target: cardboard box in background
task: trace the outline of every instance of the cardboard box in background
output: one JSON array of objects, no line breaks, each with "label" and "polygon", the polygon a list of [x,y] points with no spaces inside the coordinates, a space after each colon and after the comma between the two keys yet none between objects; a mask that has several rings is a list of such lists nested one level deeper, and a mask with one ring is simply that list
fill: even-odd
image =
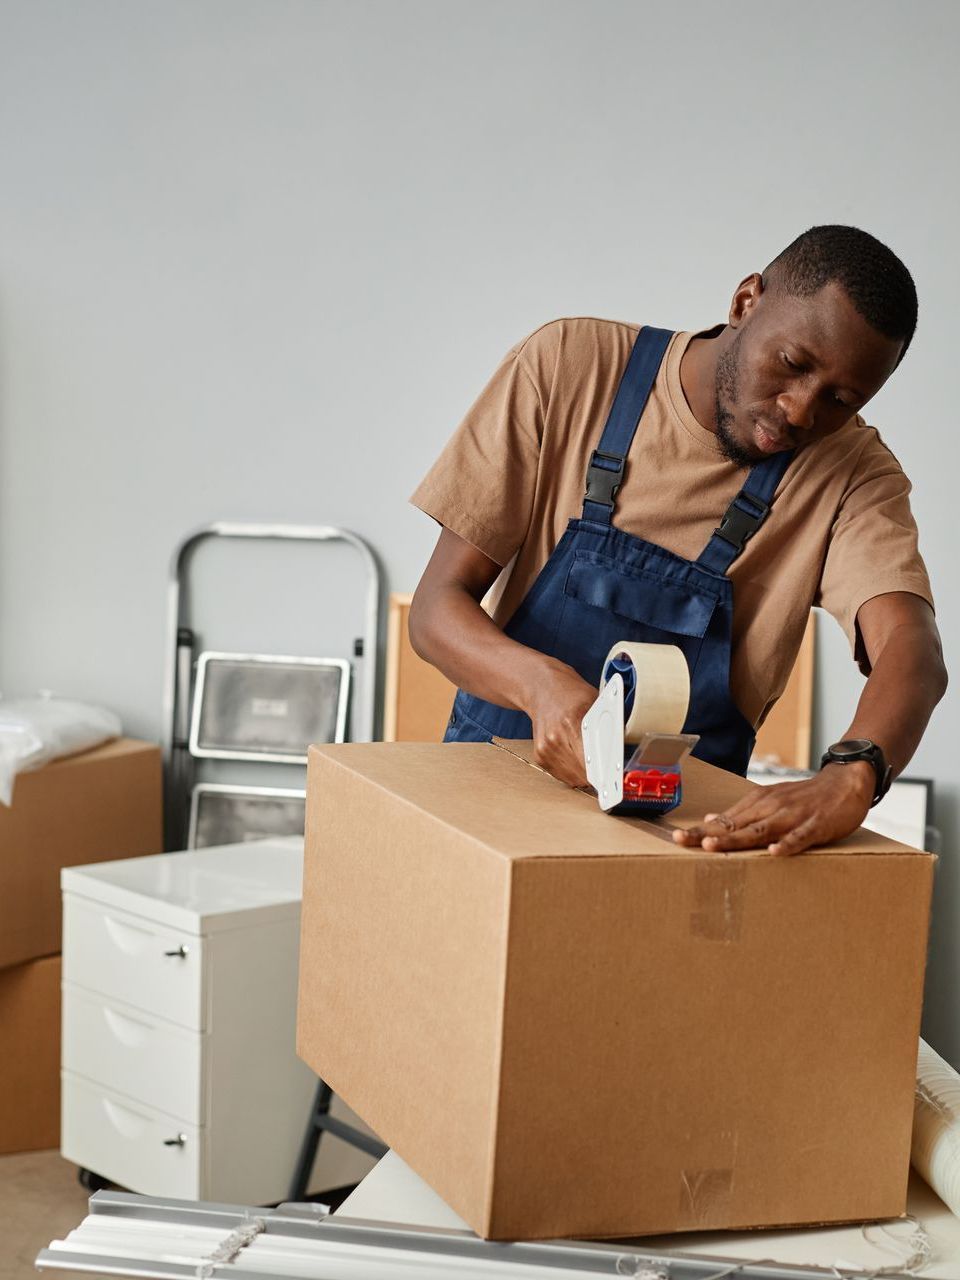
[{"label": "cardboard box in background", "polygon": [[[443,739],[456,690],[454,685],[438,670],[418,656],[410,644],[408,620],[412,596],[395,593],[390,596],[387,645],[383,735],[384,741],[439,742]],[[797,660],[784,691],[758,732],[754,758],[800,769],[810,768],[810,762],[815,634],[815,615],[811,612]]]},{"label": "cardboard box in background", "polygon": [[783,692],[758,731],[751,762],[776,764],[795,769],[809,769],[811,765],[812,720],[816,634],[816,614],[811,611],[795,663]]},{"label": "cardboard box in background", "polygon": [[409,616],[412,595],[392,593],[389,602],[384,699],[383,735],[385,742],[402,741],[441,742],[446,729],[456,688],[439,670],[421,658],[412,647],[409,637]]},{"label": "cardboard box in background", "polygon": [[61,959],[57,954],[0,971],[0,1140],[0,1154],[58,1148],[60,1136],[60,999]]},{"label": "cardboard box in background", "polygon": [[0,805],[0,969],[61,950],[60,868],[162,851],[162,778],[160,750],[156,745],[123,737],[86,752],[55,760],[37,770],[17,775],[11,807]]},{"label": "cardboard box in background", "polygon": [[862,829],[843,843],[790,859],[757,852],[714,855],[673,845],[670,828],[732,804],[754,785],[694,759],[684,764],[685,804],[659,823],[604,815],[591,796],[567,788],[529,763],[530,744],[393,744],[326,745],[310,749],[297,1048],[308,1064],[480,1234],[492,1238],[596,1237],[888,1218],[905,1212],[920,1014],[934,858]]}]

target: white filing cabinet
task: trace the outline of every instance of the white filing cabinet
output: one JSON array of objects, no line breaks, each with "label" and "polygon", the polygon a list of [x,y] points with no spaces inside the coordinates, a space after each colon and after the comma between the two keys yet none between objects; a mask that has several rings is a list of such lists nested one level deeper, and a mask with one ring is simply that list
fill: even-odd
[{"label": "white filing cabinet", "polygon": [[[72,1162],[130,1190],[153,1195],[254,1204],[273,1203],[286,1198],[316,1086],[316,1077],[294,1052],[303,840],[287,838],[95,864],[63,870],[62,1155]],[[326,1134],[321,1142],[310,1190],[320,1191],[357,1182],[372,1167],[374,1159]],[[358,1119],[336,1099],[332,1112],[355,1125]]]}]

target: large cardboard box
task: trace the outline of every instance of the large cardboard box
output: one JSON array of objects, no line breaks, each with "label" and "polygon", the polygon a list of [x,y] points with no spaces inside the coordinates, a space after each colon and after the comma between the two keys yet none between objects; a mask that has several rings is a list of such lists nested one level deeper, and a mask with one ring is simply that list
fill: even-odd
[{"label": "large cardboard box", "polygon": [[530,744],[393,744],[317,746],[310,750],[297,1048],[310,1066],[480,1234],[491,1238],[598,1237],[893,1217],[905,1211],[919,1021],[934,857],[862,830],[839,845],[791,859],[755,852],[722,855],[682,849],[671,841],[669,828],[730,804],[753,785],[695,760],[685,763],[685,804],[659,823],[604,815],[590,795],[570,790],[529,763]]},{"label": "large cardboard box", "polygon": [[59,1147],[60,1125],[60,1002],[61,958],[55,955],[0,971],[0,1150],[1,1154]]},{"label": "large cardboard box", "polygon": [[156,745],[123,737],[86,752],[58,759],[39,769],[16,776],[11,807],[0,805],[0,968],[60,951],[61,942],[60,868],[162,851],[162,786],[160,750]]}]

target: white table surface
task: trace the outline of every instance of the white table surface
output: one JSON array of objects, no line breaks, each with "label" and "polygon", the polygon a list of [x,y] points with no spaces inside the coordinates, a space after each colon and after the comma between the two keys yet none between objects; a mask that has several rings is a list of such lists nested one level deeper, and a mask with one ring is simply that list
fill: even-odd
[{"label": "white table surface", "polygon": [[[817,1228],[767,1231],[695,1233],[643,1238],[642,1249],[698,1255],[725,1260],[770,1261],[787,1264],[870,1270],[888,1266],[907,1256],[896,1242],[909,1236],[912,1224],[901,1222],[886,1225],[894,1240],[879,1226],[868,1227],[866,1239],[860,1227]],[[337,1210],[341,1216],[413,1225],[469,1230],[463,1220],[392,1151],[381,1160]],[[936,1280],[960,1280],[960,1222],[917,1174],[911,1172],[908,1208],[924,1224],[933,1248],[933,1261],[917,1275]]]}]

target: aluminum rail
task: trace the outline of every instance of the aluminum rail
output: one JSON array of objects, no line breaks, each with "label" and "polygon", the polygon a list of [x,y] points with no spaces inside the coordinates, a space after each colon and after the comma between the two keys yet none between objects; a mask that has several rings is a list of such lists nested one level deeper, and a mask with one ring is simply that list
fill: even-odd
[{"label": "aluminum rail", "polygon": [[[733,1262],[727,1259],[643,1251],[633,1246],[567,1241],[503,1243],[485,1241],[468,1232],[439,1228],[411,1227],[360,1219],[322,1216],[314,1205],[283,1205],[277,1210],[200,1203],[101,1191],[90,1198],[90,1215],[142,1225],[145,1236],[154,1228],[215,1228],[227,1235],[254,1222],[259,1223],[257,1239],[226,1262],[173,1262],[160,1259],[145,1248],[142,1256],[121,1256],[122,1251],[84,1252],[81,1240],[57,1242],[38,1254],[36,1268],[133,1277],[137,1280],[207,1280],[232,1274],[264,1280],[287,1280],[292,1276],[331,1280],[343,1275],[410,1276],[415,1266],[435,1275],[489,1274],[492,1280],[553,1273],[565,1277],[632,1276],[640,1280],[806,1280],[837,1279],[838,1270],[769,1262]],[[284,1266],[283,1247],[270,1245],[270,1236],[303,1243]],[[906,1272],[895,1277],[885,1270],[887,1280],[911,1280]],[[88,1218],[75,1235],[94,1230]],[[153,1237],[155,1253],[162,1253]]]}]

